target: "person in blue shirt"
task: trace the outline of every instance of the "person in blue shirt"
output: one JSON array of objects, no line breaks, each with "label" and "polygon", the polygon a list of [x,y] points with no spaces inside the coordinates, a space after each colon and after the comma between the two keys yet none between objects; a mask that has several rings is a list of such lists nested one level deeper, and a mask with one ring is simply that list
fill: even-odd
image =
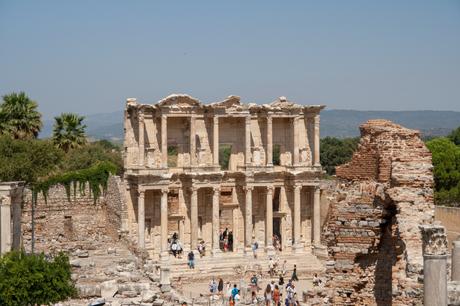
[{"label": "person in blue shirt", "polygon": [[232,298],[235,299],[235,297],[239,292],[239,291],[236,284],[234,284],[234,286],[231,292]]}]

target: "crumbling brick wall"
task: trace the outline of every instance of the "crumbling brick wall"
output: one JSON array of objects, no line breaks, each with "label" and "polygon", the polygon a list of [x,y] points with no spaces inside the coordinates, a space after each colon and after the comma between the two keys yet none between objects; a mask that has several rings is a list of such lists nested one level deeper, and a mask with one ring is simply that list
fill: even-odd
[{"label": "crumbling brick wall", "polygon": [[358,149],[349,163],[338,167],[336,173],[341,182],[333,192],[334,196],[330,206],[329,218],[323,234],[323,239],[328,247],[329,258],[326,275],[326,289],[320,295],[329,297],[329,303],[336,305],[418,305],[422,303],[423,289],[421,279],[423,264],[421,235],[419,225],[433,222],[434,211],[433,198],[433,183],[431,155],[421,140],[417,131],[410,130],[385,120],[370,120],[361,126],[361,141]]},{"label": "crumbling brick wall", "polygon": [[[35,213],[35,251],[40,252],[52,253],[60,251],[71,251],[75,249],[88,249],[95,248],[98,241],[102,241],[111,236],[117,237],[125,204],[118,190],[121,183],[119,177],[110,177],[107,192],[95,202],[87,187],[83,195],[77,190],[75,197],[72,188],[69,202],[64,186],[59,185],[50,189],[46,202],[42,194],[38,195]],[[24,205],[22,213],[22,244],[26,251],[31,251],[32,227],[32,204],[32,195],[30,190],[26,190],[24,194]]]}]

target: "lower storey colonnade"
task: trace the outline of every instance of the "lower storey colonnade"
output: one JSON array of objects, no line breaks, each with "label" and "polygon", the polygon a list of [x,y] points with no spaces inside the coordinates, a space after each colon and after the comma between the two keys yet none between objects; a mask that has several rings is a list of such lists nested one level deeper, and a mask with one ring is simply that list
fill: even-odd
[{"label": "lower storey colonnade", "polygon": [[296,184],[292,186],[263,185],[227,186],[214,185],[183,187],[163,187],[139,186],[137,194],[137,207],[134,206],[134,213],[137,208],[137,214],[132,217],[137,220],[138,248],[147,251],[151,256],[163,258],[168,257],[170,250],[169,240],[174,236],[180,241],[183,251],[197,250],[199,243],[203,240],[207,253],[216,256],[222,252],[222,235],[224,231],[232,233],[231,251],[238,253],[251,253],[254,241],[270,255],[277,249],[284,252],[301,252],[315,246],[320,246],[321,228],[320,213],[321,191],[318,185],[308,185]]}]

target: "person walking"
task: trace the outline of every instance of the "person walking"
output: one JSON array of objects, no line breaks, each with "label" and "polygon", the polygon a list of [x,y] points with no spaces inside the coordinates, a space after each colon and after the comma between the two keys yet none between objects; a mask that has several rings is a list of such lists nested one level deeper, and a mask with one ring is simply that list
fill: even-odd
[{"label": "person walking", "polygon": [[267,286],[264,293],[265,305],[267,306],[271,306],[272,302],[272,293],[270,284],[267,284]]},{"label": "person walking", "polygon": [[280,296],[281,298],[280,290],[278,286],[279,285],[275,285],[275,287],[273,291],[273,301],[275,306],[279,306],[280,304]]},{"label": "person walking", "polygon": [[223,280],[221,277],[219,280],[217,290],[218,288],[218,294],[221,295],[223,294],[224,284]]},{"label": "person walking", "polygon": [[291,279],[294,281],[298,281],[296,266],[294,263],[294,267]]},{"label": "person walking", "polygon": [[257,254],[256,252],[258,248],[258,244],[256,240],[252,245],[252,248],[254,259],[257,259]]},{"label": "person walking", "polygon": [[195,267],[194,258],[194,254],[192,250],[188,253],[188,265],[190,269],[194,269]]}]

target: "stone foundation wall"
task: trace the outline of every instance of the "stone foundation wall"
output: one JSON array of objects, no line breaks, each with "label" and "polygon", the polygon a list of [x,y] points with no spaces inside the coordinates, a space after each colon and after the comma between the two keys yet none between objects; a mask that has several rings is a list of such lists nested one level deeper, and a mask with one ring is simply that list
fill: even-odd
[{"label": "stone foundation wall", "polygon": [[[71,191],[70,202],[62,185],[51,188],[46,203],[42,194],[38,196],[35,212],[35,248],[36,252],[52,253],[62,251],[71,251],[77,249],[91,249],[97,242],[107,239],[107,235],[118,238],[118,230],[121,225],[124,203],[118,191],[121,182],[118,177],[110,177],[106,194],[98,199],[95,203],[87,187],[84,195],[77,191],[75,197]],[[24,205],[22,213],[22,224],[23,246],[27,252],[31,250],[32,228],[32,205],[32,195],[30,190],[26,190],[24,196]]]},{"label": "stone foundation wall", "polygon": [[[422,240],[419,225],[432,223],[434,215],[433,194],[433,183],[431,155],[420,139],[417,131],[410,130],[385,120],[371,120],[361,126],[361,140],[359,148],[349,163],[337,168],[337,176],[343,180],[332,192],[329,217],[323,235],[323,239],[328,247],[329,258],[326,275],[326,290],[319,295],[326,295],[334,305],[418,305],[422,303],[423,292],[422,275],[423,262],[422,251]],[[373,160],[375,164],[368,164]]]}]

